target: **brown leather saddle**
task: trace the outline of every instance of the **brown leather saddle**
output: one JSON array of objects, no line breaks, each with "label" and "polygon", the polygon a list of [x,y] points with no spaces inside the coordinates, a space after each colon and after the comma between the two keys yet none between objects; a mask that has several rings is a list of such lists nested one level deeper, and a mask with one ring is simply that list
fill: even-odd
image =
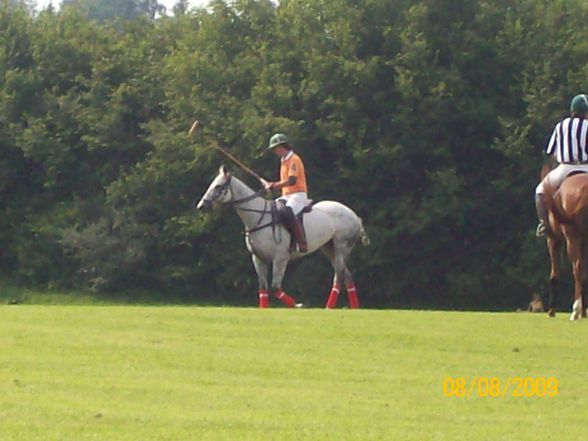
[{"label": "brown leather saddle", "polygon": [[[275,203],[277,215],[277,221],[283,224],[283,210],[286,206],[283,200],[276,200]],[[302,209],[300,213],[296,216],[302,225],[303,219],[304,214],[311,212],[315,201],[309,200],[307,205]]]},{"label": "brown leather saddle", "polygon": [[583,170],[573,170],[567,175],[565,179],[566,179],[572,176],[580,174],[586,174],[587,172]]},{"label": "brown leather saddle", "polygon": [[[277,200],[275,204],[277,215],[277,221],[283,225],[287,229],[290,234],[290,250],[296,250],[297,239],[297,235],[299,240],[302,239],[306,245],[306,237],[304,229],[304,224],[303,220],[304,214],[311,212],[312,210],[313,201],[309,200],[308,204],[302,209],[300,213],[295,216],[298,222],[299,226],[293,225],[288,219],[284,212],[286,206],[283,200]],[[298,231],[294,231],[297,227]]]}]

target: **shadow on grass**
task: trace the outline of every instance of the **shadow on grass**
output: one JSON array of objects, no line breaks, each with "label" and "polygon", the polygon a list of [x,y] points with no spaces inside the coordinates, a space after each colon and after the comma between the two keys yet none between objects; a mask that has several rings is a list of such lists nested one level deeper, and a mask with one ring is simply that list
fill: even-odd
[{"label": "shadow on grass", "polygon": [[[92,305],[100,306],[119,305],[170,306],[176,305],[181,306],[193,305],[202,306],[219,306],[209,301],[199,301],[195,299],[188,300],[179,295],[159,292],[143,291],[130,291],[110,293],[106,292],[96,292],[77,290],[64,290],[26,287],[0,280],[0,304],[11,305]],[[226,305],[230,306],[240,306],[238,305]]]}]

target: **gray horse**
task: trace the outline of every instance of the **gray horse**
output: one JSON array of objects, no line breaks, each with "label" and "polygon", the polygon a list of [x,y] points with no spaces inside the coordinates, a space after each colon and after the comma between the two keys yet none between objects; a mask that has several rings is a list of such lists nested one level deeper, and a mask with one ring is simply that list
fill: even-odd
[{"label": "gray horse", "polygon": [[363,227],[361,219],[351,209],[340,203],[332,201],[321,201],[312,206],[311,211],[303,215],[308,245],[307,253],[289,250],[290,234],[279,221],[276,214],[275,202],[264,198],[228,172],[223,166],[197,205],[197,209],[210,209],[213,202],[232,205],[236,210],[245,227],[245,240],[258,276],[259,288],[259,308],[266,308],[269,304],[268,284],[270,265],[272,266],[271,292],[289,307],[298,307],[303,306],[283,291],[281,285],[289,260],[311,253],[319,249],[329,258],[335,272],[332,288],[326,305],[328,309],[335,307],[343,283],[345,283],[350,308],[358,308],[359,304],[356,287],[346,261],[355,244],[360,239],[363,245],[369,245],[369,240]]}]

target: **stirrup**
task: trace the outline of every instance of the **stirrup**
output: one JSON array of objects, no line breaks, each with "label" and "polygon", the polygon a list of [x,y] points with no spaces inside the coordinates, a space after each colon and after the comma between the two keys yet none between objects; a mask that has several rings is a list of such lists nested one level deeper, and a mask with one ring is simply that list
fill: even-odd
[{"label": "stirrup", "polygon": [[545,237],[547,234],[547,230],[546,226],[543,221],[540,221],[537,227],[536,232],[536,236],[539,237]]}]

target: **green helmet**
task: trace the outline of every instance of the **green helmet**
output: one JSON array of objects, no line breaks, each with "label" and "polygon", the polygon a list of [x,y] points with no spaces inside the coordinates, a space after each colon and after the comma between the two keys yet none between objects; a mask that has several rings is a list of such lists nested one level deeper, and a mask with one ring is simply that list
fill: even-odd
[{"label": "green helmet", "polygon": [[574,97],[571,102],[570,109],[573,112],[585,113],[588,112],[588,99],[586,95],[584,94],[579,94]]},{"label": "green helmet", "polygon": [[281,133],[275,133],[270,139],[269,145],[266,150],[270,150],[281,145],[288,144],[288,139],[286,135]]}]

